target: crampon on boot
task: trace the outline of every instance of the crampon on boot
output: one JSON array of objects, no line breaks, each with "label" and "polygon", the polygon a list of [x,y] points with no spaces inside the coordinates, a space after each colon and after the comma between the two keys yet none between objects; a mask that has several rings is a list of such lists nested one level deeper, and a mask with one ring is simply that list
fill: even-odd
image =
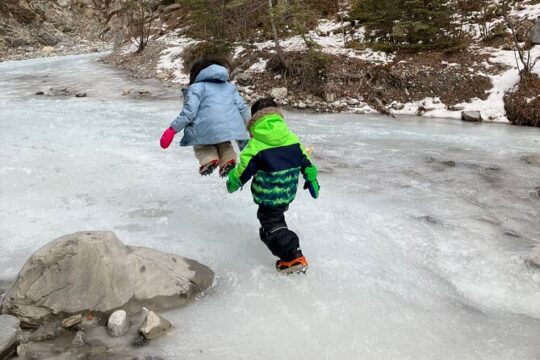
[{"label": "crampon on boot", "polygon": [[224,177],[228,176],[229,172],[236,166],[236,161],[234,160],[230,160],[222,166],[219,171],[219,175],[222,177]]},{"label": "crampon on boot", "polygon": [[218,160],[214,160],[204,165],[200,166],[199,171],[200,175],[205,176],[207,176],[213,173],[213,172],[218,166],[219,162]]},{"label": "crampon on boot", "polygon": [[279,272],[284,274],[301,273],[305,274],[308,267],[308,263],[306,258],[303,255],[293,260],[289,261],[278,260],[276,263],[276,270]]}]

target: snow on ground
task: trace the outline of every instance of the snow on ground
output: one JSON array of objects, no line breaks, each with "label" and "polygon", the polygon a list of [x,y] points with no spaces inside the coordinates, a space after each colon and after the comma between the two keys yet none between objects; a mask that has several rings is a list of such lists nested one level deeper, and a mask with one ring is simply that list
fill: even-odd
[{"label": "snow on ground", "polygon": [[[420,108],[428,109],[422,116],[430,117],[449,118],[461,118],[461,111],[480,111],[484,120],[494,122],[508,122],[505,113],[504,104],[503,100],[505,93],[513,89],[519,83],[519,72],[517,68],[515,55],[514,51],[509,51],[490,48],[482,50],[491,56],[489,60],[493,63],[500,63],[510,67],[509,69],[498,74],[494,75],[486,75],[492,80],[493,88],[489,91],[489,95],[486,100],[476,99],[456,105],[456,107],[462,109],[458,111],[451,111],[438,99],[429,98],[416,102],[404,104],[404,108],[400,110],[391,111],[396,114],[407,115],[413,115],[418,113]],[[540,55],[540,46],[535,46],[531,52],[531,57],[534,58]],[[540,61],[536,66],[533,71],[540,75]]]},{"label": "snow on ground", "polygon": [[170,46],[162,52],[158,64],[158,74],[164,72],[168,74],[173,74],[171,82],[178,84],[184,84],[189,83],[189,73],[184,70],[184,65],[182,55],[186,48],[187,48],[200,42],[199,41],[188,37],[178,36],[178,32],[172,32],[161,37],[159,40],[160,41]]},{"label": "snow on ground", "polygon": [[[342,25],[338,22],[323,19],[315,30],[310,31],[305,37],[313,41],[320,46],[320,51],[330,54],[337,55],[342,55],[382,64],[386,64],[392,62],[394,55],[393,54],[367,49],[360,50],[346,47],[344,40],[343,34],[340,30]],[[294,36],[289,38],[280,40],[280,44],[284,51],[299,51],[308,49],[305,43],[301,36]],[[275,45],[273,40],[253,44],[260,50],[267,50],[273,52]],[[360,28],[354,35],[354,39],[362,42],[364,35],[364,29]],[[346,34],[346,42],[351,41],[351,34]]]},{"label": "snow on ground", "polygon": [[[226,194],[223,181],[216,176],[200,178],[191,148],[159,149],[158,138],[179,110],[180,100],[174,89],[157,87],[154,82],[135,82],[161,96],[151,99],[131,99],[121,96],[122,89],[134,85],[121,71],[92,61],[95,55],[0,63],[0,221],[0,279],[14,277],[25,259],[38,247],[61,235],[80,230],[112,229],[126,242],[187,256],[212,266],[218,279],[215,288],[184,308],[163,314],[176,325],[169,335],[156,340],[141,351],[167,358],[218,360],[294,358],[323,359],[538,359],[540,324],[540,271],[526,265],[527,254],[540,237],[538,197],[533,193],[540,177],[540,169],[519,160],[522,155],[538,153],[539,129],[405,117],[394,120],[373,115],[342,115],[286,114],[290,126],[315,151],[314,158],[320,169],[321,197],[314,201],[302,190],[286,215],[290,227],[297,231],[311,266],[307,276],[279,276],[273,269],[274,259],[258,238],[257,212],[247,188],[233,195]],[[89,93],[87,99],[34,97],[37,88],[77,87]],[[443,162],[453,160],[455,167]]]}]

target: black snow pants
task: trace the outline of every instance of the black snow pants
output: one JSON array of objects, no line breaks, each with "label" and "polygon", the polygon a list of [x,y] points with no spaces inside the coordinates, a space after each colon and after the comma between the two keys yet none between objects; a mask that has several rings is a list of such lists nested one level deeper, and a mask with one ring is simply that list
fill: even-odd
[{"label": "black snow pants", "polygon": [[261,224],[259,232],[260,237],[272,253],[274,255],[285,261],[290,261],[302,255],[299,244],[299,238],[293,231],[289,230],[286,223],[284,214],[288,209],[288,205],[282,206],[269,206],[259,205],[257,216]]}]

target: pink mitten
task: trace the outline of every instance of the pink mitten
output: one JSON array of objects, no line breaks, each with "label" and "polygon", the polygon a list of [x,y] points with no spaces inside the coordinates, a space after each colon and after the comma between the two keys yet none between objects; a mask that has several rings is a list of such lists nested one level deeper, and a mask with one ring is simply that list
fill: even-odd
[{"label": "pink mitten", "polygon": [[169,147],[173,140],[176,133],[176,131],[171,127],[169,127],[169,128],[165,130],[160,140],[160,144],[163,149],[165,149]]}]

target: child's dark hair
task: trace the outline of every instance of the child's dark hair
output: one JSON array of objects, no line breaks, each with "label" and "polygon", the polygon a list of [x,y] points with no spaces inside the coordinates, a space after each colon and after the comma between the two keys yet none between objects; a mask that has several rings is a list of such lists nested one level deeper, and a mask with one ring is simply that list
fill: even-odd
[{"label": "child's dark hair", "polygon": [[200,72],[205,69],[212,65],[218,65],[222,66],[226,68],[230,71],[230,65],[228,61],[224,59],[214,58],[205,58],[196,61],[191,67],[190,72],[190,80],[189,85],[192,85],[195,81]]},{"label": "child's dark hair", "polygon": [[266,108],[277,108],[278,106],[276,102],[271,98],[264,98],[257,101],[253,104],[251,108],[251,112],[252,116],[259,111]]}]

